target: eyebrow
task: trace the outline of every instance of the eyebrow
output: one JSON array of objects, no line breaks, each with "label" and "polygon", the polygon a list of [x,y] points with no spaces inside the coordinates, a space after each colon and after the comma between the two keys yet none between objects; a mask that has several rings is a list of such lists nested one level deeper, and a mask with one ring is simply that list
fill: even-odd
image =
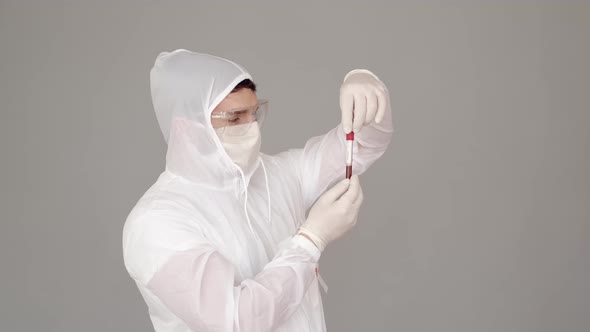
[{"label": "eyebrow", "polygon": [[240,110],[229,111],[233,114],[239,114],[244,113],[248,111],[248,109],[238,109]]}]

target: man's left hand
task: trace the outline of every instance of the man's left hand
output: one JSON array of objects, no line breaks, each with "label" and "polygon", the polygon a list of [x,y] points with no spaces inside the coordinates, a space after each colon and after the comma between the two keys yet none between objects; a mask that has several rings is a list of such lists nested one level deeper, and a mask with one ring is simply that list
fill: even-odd
[{"label": "man's left hand", "polygon": [[342,114],[342,123],[344,131],[348,133],[351,131],[358,133],[362,127],[369,124],[374,120],[377,124],[382,121],[386,111],[389,109],[389,91],[383,82],[374,74],[368,70],[364,69],[355,69],[347,74],[340,89],[340,106]]}]

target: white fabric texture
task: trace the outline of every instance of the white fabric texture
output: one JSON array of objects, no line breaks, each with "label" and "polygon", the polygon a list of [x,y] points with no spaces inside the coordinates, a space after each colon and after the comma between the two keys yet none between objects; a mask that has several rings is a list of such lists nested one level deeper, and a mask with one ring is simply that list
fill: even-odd
[{"label": "white fabric texture", "polygon": [[[224,149],[210,122],[210,114],[241,80],[253,78],[243,67],[231,61],[211,55],[179,49],[159,54],[150,73],[152,99],[158,122],[167,144],[166,168],[139,199],[129,214],[123,227],[122,242],[125,267],[135,282],[149,309],[150,318],[155,330],[161,332],[202,331],[325,331],[326,327],[317,272],[320,251],[308,240],[295,233],[306,219],[305,213],[314,201],[328,188],[344,178],[345,135],[340,124],[323,135],[309,139],[303,148],[291,149],[275,155],[260,153],[253,172],[245,173],[233,162]],[[384,153],[390,141],[393,130],[391,115],[387,114],[379,129],[367,126],[355,138],[354,173],[361,174]],[[338,115],[337,109],[322,112]]]}]

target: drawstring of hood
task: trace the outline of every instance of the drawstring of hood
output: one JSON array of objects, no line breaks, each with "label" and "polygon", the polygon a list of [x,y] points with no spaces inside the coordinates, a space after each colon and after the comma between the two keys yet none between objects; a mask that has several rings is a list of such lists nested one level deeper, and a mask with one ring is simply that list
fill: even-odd
[{"label": "drawstring of hood", "polygon": [[[243,170],[239,167],[238,167],[244,186],[245,199],[244,200],[244,211],[247,219],[248,225],[253,236],[257,238],[257,236],[253,228],[251,220],[249,216],[247,208],[248,194],[248,187]],[[267,171],[264,162],[261,157],[260,161],[263,171],[265,179],[265,185],[267,193],[268,219],[268,224],[270,225],[272,224],[271,217],[271,203],[269,185]]]},{"label": "drawstring of hood", "polygon": [[267,192],[268,210],[268,222],[269,226],[272,225],[271,212],[271,201],[270,194],[268,177],[266,168],[264,163],[261,158],[261,162],[265,178],[265,183]]}]

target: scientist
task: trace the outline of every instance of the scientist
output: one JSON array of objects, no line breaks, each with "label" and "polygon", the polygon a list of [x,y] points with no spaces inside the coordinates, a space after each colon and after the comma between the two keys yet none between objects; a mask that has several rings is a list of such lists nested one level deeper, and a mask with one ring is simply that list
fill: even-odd
[{"label": "scientist", "polygon": [[[326,331],[320,288],[323,284],[317,268],[320,256],[324,248],[356,225],[363,196],[358,177],[386,151],[394,131],[388,90],[375,74],[365,69],[356,69],[346,75],[340,90],[341,123],[323,135],[310,138],[303,147],[269,155],[260,152],[261,140],[260,128],[268,109],[268,102],[257,98],[254,81],[246,69],[232,61],[211,55],[179,49],[158,54],[150,73],[150,86],[153,105],[160,128],[167,145],[165,169],[132,209],[123,226],[123,256],[126,269],[135,282],[149,309],[151,321],[157,332],[201,331],[236,331],[249,332],[280,331]],[[353,177],[345,179],[346,132],[355,131]],[[301,116],[318,116],[318,112]]]}]

